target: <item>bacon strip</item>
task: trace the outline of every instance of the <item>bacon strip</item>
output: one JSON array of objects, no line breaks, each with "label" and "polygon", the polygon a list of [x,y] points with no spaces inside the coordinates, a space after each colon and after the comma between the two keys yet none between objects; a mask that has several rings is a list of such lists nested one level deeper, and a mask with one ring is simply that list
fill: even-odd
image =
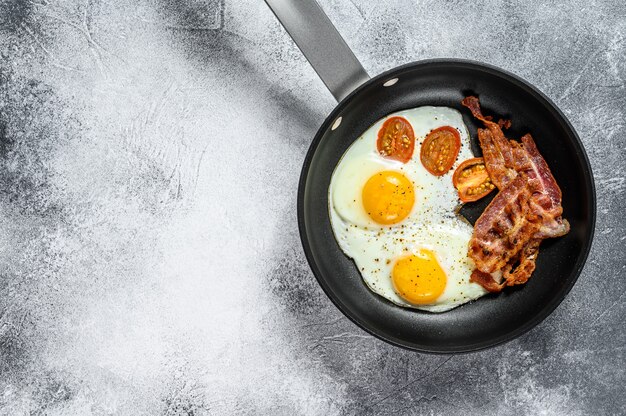
[{"label": "bacon strip", "polygon": [[500,292],[505,284],[497,281],[491,274],[482,272],[476,268],[472,273],[470,277],[470,282],[474,282],[479,284],[488,291],[494,293]]},{"label": "bacon strip", "polygon": [[[490,117],[486,117],[482,115],[478,98],[470,95],[462,100],[462,105],[466,106],[472,113],[474,117],[482,121],[488,130],[479,129],[479,139],[483,153],[488,152],[492,158],[493,164],[486,163],[487,169],[490,174],[492,170],[495,175],[491,177],[494,184],[501,189],[517,175],[513,167],[515,161],[509,141],[504,135],[501,126],[509,126],[508,122],[502,120],[498,123],[493,122]],[[482,140],[487,140],[489,143],[484,146]],[[483,139],[480,138],[482,133]]]},{"label": "bacon strip", "polygon": [[527,178],[525,174],[520,174],[501,191],[496,196],[475,223],[473,235],[469,243],[469,255],[475,263],[478,270],[489,273],[504,269],[518,254],[539,229],[539,223],[527,221],[527,217],[531,216],[529,202],[532,194],[527,186]]},{"label": "bacon strip", "polygon": [[[525,284],[535,269],[535,263],[538,253],[538,249],[541,242],[541,238],[531,238],[519,254],[518,257],[513,259],[503,270],[503,276],[505,277],[507,285]],[[520,263],[515,267],[513,267],[516,262]]]},{"label": "bacon strip", "polygon": [[500,191],[485,210],[475,224],[473,236],[469,244],[469,255],[477,266],[470,280],[480,284],[488,291],[500,291],[502,287],[525,283],[534,271],[540,243],[545,238],[562,236],[569,231],[569,223],[562,218],[561,191],[543,158],[540,154],[530,134],[523,136],[520,142],[507,139],[501,129],[510,126],[510,122],[501,120],[497,123],[482,114],[478,98],[469,96],[462,101],[463,106],[468,107],[474,116],[485,124],[486,129],[478,129],[478,136],[487,170],[493,182]]},{"label": "bacon strip", "polygon": [[568,221],[561,218],[563,210],[561,205],[562,193],[546,162],[540,154],[530,134],[527,134],[521,138],[522,144],[526,152],[532,163],[532,175],[530,175],[532,182],[530,185],[535,193],[532,201],[533,207],[533,211],[542,218],[540,234],[541,238],[559,237],[568,233],[570,227]]},{"label": "bacon strip", "polygon": [[494,184],[498,189],[502,189],[516,176],[516,172],[507,168],[502,154],[495,145],[491,131],[487,129],[478,129],[478,136],[480,145],[483,150],[483,157],[485,161],[485,165],[491,179]]}]

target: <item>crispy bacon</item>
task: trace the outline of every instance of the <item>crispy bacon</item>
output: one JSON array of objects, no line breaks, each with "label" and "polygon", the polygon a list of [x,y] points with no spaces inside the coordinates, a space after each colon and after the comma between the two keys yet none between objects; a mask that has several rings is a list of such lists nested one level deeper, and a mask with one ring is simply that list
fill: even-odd
[{"label": "crispy bacon", "polygon": [[491,164],[485,157],[486,166],[494,184],[500,189],[507,185],[517,174],[513,167],[515,158],[513,154],[513,148],[510,144],[508,139],[504,136],[502,129],[503,126],[509,127],[510,122],[501,120],[497,123],[493,122],[491,118],[482,115],[478,98],[473,96],[468,96],[461,103],[468,108],[476,118],[482,121],[488,129],[479,129],[478,133],[480,145],[484,153],[488,153]]},{"label": "crispy bacon", "polygon": [[498,149],[495,145],[491,131],[487,129],[478,129],[478,136],[480,145],[483,150],[483,157],[485,161],[485,166],[493,183],[499,189],[503,189],[517,174],[514,170],[506,168],[503,154]]},{"label": "crispy bacon", "polygon": [[501,129],[510,127],[510,122],[501,120],[497,123],[482,114],[478,97],[466,97],[461,104],[468,107],[474,116],[485,124],[486,129],[478,129],[478,136],[487,170],[493,182],[500,191],[485,210],[475,224],[474,232],[469,244],[469,255],[477,267],[470,279],[490,291],[500,291],[502,287],[525,283],[535,269],[535,262],[542,239],[561,236],[569,232],[569,223],[562,218],[561,191],[543,158],[540,154],[531,136],[527,133],[519,142],[507,139]]},{"label": "crispy bacon", "polygon": [[507,186],[499,192],[475,223],[473,235],[469,243],[469,255],[475,263],[477,269],[483,272],[490,273],[504,269],[523,249],[530,239],[539,229],[539,223],[528,221],[527,218],[532,215],[529,202],[532,194],[527,185],[527,178],[525,174],[520,174]]},{"label": "crispy bacon", "polygon": [[[541,242],[541,238],[532,237],[514,259],[507,264],[503,270],[503,275],[506,280],[507,285],[525,284],[535,269],[535,263],[538,253],[538,249]],[[517,261],[517,266],[514,265]]]},{"label": "crispy bacon", "polygon": [[533,211],[542,218],[541,228],[539,237],[543,238],[558,237],[566,234],[569,230],[569,223],[561,217],[563,210],[561,205],[562,193],[547,164],[539,152],[530,134],[527,134],[521,138],[523,147],[530,160],[531,169],[529,175],[531,182],[529,185],[533,190],[534,194],[531,202],[533,207]]},{"label": "crispy bacon", "polygon": [[500,292],[503,287],[503,283],[501,281],[497,281],[495,277],[488,273],[482,272],[476,268],[472,273],[470,277],[470,282],[474,282],[479,284],[488,291],[494,293]]}]

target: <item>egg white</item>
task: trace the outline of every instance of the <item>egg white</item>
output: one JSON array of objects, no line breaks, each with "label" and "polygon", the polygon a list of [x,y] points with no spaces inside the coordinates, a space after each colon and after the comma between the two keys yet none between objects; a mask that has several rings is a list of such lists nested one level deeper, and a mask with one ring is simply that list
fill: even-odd
[{"label": "egg white", "polygon": [[[400,306],[425,310],[432,312],[443,312],[488,293],[479,285],[468,281],[474,267],[467,254],[467,248],[472,232],[472,226],[456,214],[460,201],[451,180],[454,169],[463,161],[472,157],[469,134],[458,111],[450,108],[426,106],[390,114],[373,125],[347,149],[333,173],[329,190],[329,208],[332,228],[339,245],[345,254],[354,260],[367,286],[377,294]],[[429,305],[411,305],[396,294],[390,276],[395,262],[398,258],[411,253],[417,253],[422,248],[429,249],[434,252],[447,277],[446,287],[440,297]],[[362,187],[369,178],[381,170],[395,170],[403,173],[415,185],[415,203],[411,212],[402,222],[389,226],[377,224],[368,216],[362,205]],[[461,139],[461,149],[452,169],[444,175],[437,177],[429,173],[420,162],[420,151],[422,142],[430,131],[441,126],[452,126],[459,131]],[[378,131],[386,119],[396,116],[404,117],[411,123],[416,137],[415,149],[411,160],[405,164],[382,157],[376,147]]]}]

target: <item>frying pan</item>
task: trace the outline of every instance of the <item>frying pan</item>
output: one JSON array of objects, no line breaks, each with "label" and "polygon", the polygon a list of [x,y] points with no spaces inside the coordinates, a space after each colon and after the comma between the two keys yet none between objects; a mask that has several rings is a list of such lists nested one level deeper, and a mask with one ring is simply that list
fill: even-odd
[{"label": "frying pan", "polygon": [[[265,0],[339,103],[319,129],[306,156],[299,183],[297,208],[300,234],[305,254],[315,277],[332,302],[350,319],[369,333],[394,345],[424,352],[441,353],[466,352],[490,347],[515,338],[538,324],[554,310],[569,292],[581,272],[591,246],[596,216],[595,191],[591,168],[580,139],[562,112],[539,90],[517,76],[493,66],[471,61],[452,59],[425,60],[407,64],[370,78],[315,0]],[[476,142],[476,128],[481,127],[459,103],[469,94],[479,96],[484,113],[512,120],[512,128],[508,130],[507,137],[520,137],[527,132],[531,133],[563,192],[564,217],[571,223],[571,231],[563,237],[546,240],[541,245],[535,272],[526,285],[505,289],[502,293],[489,295],[445,313],[435,314],[401,308],[373,293],[366,287],[353,261],[343,254],[333,236],[328,211],[328,189],[333,170],[348,147],[373,123],[392,112],[425,105],[446,106],[461,110],[472,137],[472,151],[478,155],[481,151]],[[460,213],[473,223],[488,204],[489,199],[465,205]]]}]

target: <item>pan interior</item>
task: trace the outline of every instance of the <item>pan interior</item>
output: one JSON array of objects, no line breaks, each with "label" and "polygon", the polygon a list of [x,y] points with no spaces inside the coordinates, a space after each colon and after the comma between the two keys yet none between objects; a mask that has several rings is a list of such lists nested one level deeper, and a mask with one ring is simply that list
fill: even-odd
[{"label": "pan interior", "polygon": [[[591,243],[595,219],[595,195],[590,167],[583,148],[573,129],[564,117],[543,95],[520,79],[491,67],[463,61],[426,61],[400,67],[373,79],[342,102],[323,124],[313,142],[305,161],[299,189],[298,210],[301,236],[306,254],[314,273],[324,290],[341,311],[367,331],[391,343],[413,349],[432,352],[460,352],[484,348],[509,340],[531,328],[552,312],[571,288],[581,271]],[[508,137],[517,139],[527,132],[531,133],[563,192],[564,217],[572,224],[570,233],[558,239],[544,240],[541,246],[534,274],[526,285],[506,289],[501,294],[489,295],[445,313],[435,314],[400,308],[370,291],[364,283],[353,261],[344,255],[335,241],[328,214],[328,189],[333,170],[348,147],[373,123],[392,112],[426,105],[447,106],[461,110],[472,137],[472,148],[475,154],[481,154],[476,139],[476,129],[480,126],[460,104],[463,97],[471,94],[479,95],[484,113],[512,120],[512,126],[506,133]],[[473,222],[489,202],[484,200],[465,205],[461,213]],[[397,82],[387,82],[397,77]]]}]

